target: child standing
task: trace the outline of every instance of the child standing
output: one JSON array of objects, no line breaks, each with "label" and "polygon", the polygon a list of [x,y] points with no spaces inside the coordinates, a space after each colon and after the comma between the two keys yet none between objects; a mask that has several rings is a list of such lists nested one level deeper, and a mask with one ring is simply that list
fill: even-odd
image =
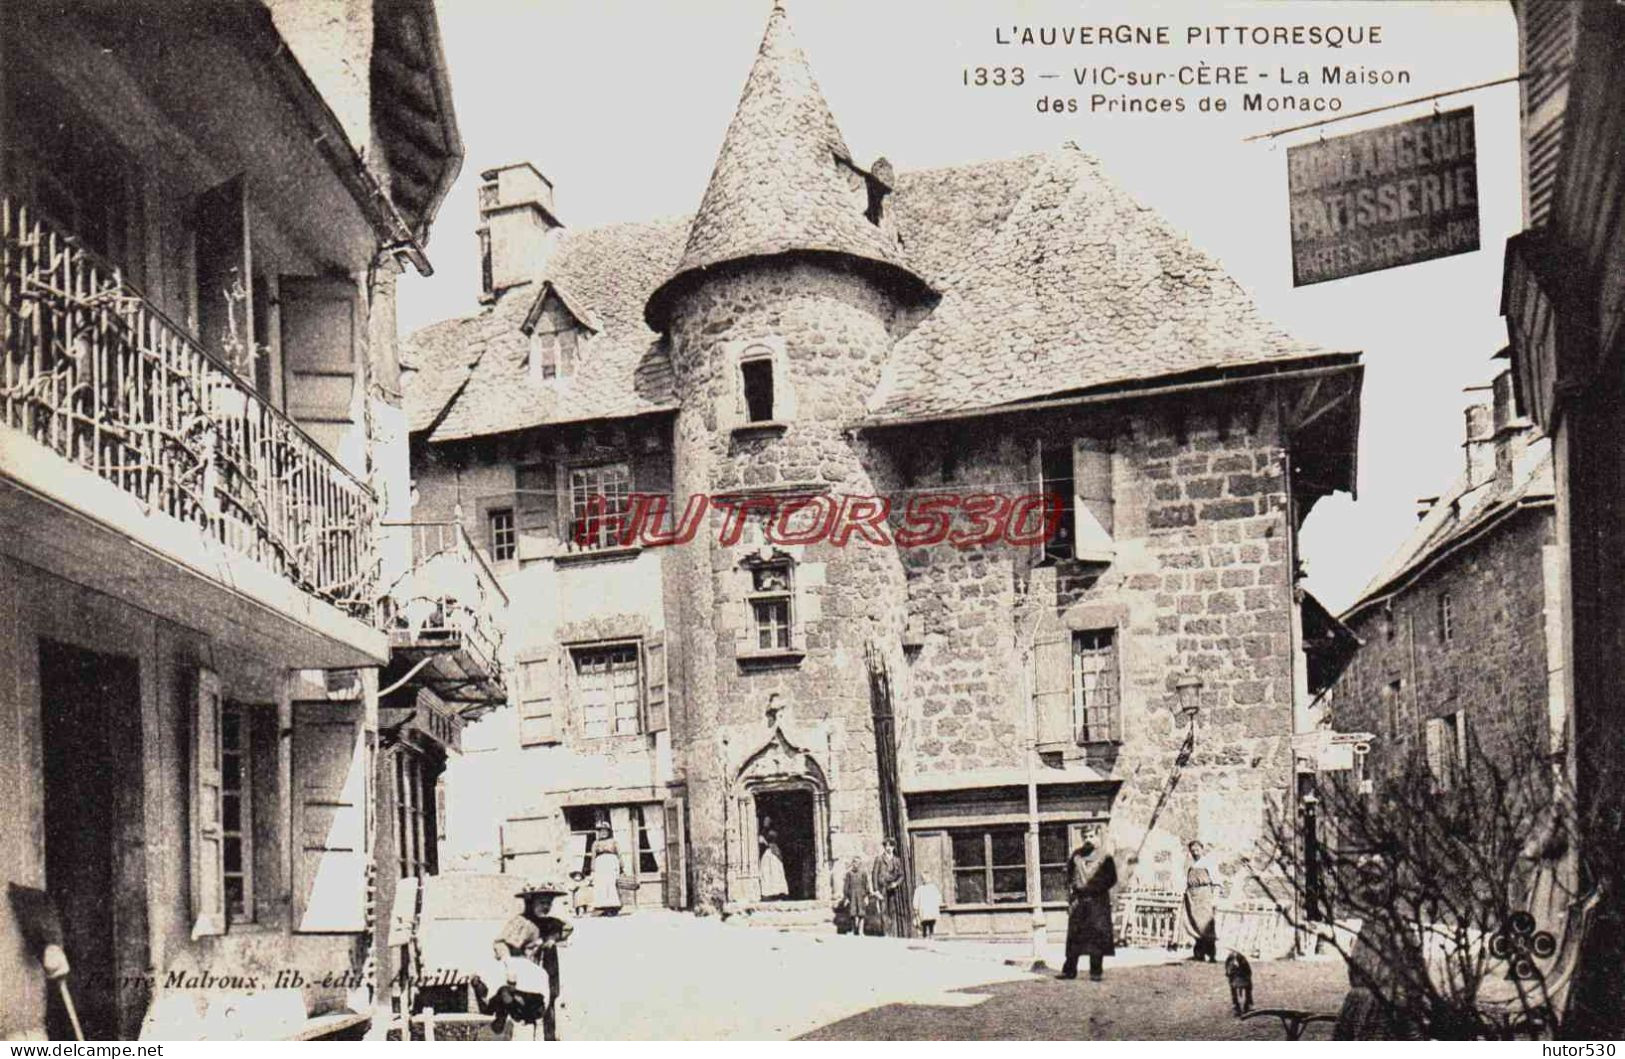
[{"label": "child standing", "polygon": [[915,888],[912,902],[920,927],[921,936],[927,938],[933,937],[935,925],[940,914],[941,902],[941,893],[939,887],[932,881],[922,879]]}]

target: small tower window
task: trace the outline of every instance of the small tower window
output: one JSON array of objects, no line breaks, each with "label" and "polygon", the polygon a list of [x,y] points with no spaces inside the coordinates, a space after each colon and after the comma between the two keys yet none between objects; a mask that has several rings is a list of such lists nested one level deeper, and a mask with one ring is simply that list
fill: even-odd
[{"label": "small tower window", "polygon": [[748,423],[771,422],[774,418],[774,390],[772,361],[765,355],[741,362],[742,383]]},{"label": "small tower window", "polygon": [[493,291],[494,283],[491,235],[487,229],[482,228],[477,231],[481,270],[482,292],[489,296]]}]

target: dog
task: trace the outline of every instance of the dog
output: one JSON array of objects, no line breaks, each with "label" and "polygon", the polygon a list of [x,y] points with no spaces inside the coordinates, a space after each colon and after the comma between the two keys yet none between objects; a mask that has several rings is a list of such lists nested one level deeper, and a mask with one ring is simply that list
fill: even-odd
[{"label": "dog", "polygon": [[1235,1015],[1239,1017],[1253,1008],[1253,983],[1250,963],[1245,956],[1238,952],[1230,952],[1225,961],[1225,975],[1228,981],[1232,1005]]}]

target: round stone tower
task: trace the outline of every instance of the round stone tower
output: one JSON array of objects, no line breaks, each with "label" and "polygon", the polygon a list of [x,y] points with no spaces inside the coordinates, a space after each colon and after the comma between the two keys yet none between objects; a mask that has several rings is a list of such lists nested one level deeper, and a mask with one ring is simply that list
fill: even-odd
[{"label": "round stone tower", "polygon": [[[906,616],[906,583],[898,553],[856,528],[844,542],[819,534],[818,524],[861,522],[876,490],[863,447],[845,433],[879,380],[899,318],[935,295],[906,263],[885,211],[889,166],[856,166],[793,38],[784,9],[776,5],[678,266],[646,304],[648,324],[665,335],[680,404],[674,452],[674,505],[701,494],[713,500],[708,522],[670,557],[668,588],[681,612],[668,626],[682,706],[672,722],[675,763],[685,780],[696,907],[752,904],[768,897],[827,902],[834,864],[852,855],[877,853],[882,839],[881,796],[874,739],[869,656],[875,646],[898,644]],[[761,862],[770,841],[784,867],[783,885]]]}]

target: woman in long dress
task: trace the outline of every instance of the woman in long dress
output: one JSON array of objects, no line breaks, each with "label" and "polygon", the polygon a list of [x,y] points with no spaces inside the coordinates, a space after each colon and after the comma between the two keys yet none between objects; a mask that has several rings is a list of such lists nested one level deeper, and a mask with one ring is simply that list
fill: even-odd
[{"label": "woman in long dress", "polygon": [[618,847],[613,837],[609,823],[599,824],[593,847],[592,902],[597,915],[612,916],[619,914],[622,904],[617,883],[621,872],[621,864]]},{"label": "woman in long dress", "polygon": [[788,897],[789,890],[781,853],[777,841],[776,831],[767,831],[760,859],[760,874],[761,896],[763,900],[778,900]]},{"label": "woman in long dress", "polygon": [[1205,854],[1205,849],[1199,841],[1192,841],[1188,846],[1190,858],[1183,901],[1184,929],[1194,942],[1191,960],[1198,961],[1216,962],[1216,901],[1218,886],[1214,864]]}]

